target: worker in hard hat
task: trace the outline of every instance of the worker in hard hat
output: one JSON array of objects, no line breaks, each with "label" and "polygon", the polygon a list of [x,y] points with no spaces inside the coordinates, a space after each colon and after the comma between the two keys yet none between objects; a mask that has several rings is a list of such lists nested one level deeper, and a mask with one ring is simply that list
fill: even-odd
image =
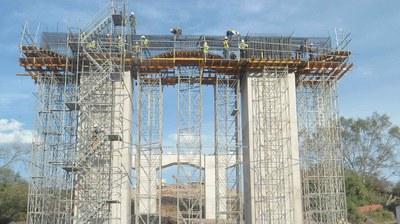
[{"label": "worker in hard hat", "polygon": [[92,147],[95,147],[99,142],[100,138],[99,134],[100,136],[101,131],[97,124],[94,124],[92,134]]},{"label": "worker in hard hat", "polygon": [[313,43],[310,43],[309,48],[308,46],[309,60],[314,60],[315,56],[314,53],[315,55],[315,48]]},{"label": "worker in hard hat", "polygon": [[208,46],[207,42],[204,42],[203,47],[203,51],[205,59],[206,58],[208,57],[209,46]]},{"label": "worker in hard hat", "polygon": [[135,42],[134,49],[136,57],[137,58],[141,57],[140,56],[141,49],[140,48],[140,44],[137,42]]},{"label": "worker in hard hat", "polygon": [[224,59],[228,59],[229,55],[229,51],[231,44],[231,43],[227,36],[224,37],[223,46],[223,53]]},{"label": "worker in hard hat", "polygon": [[94,39],[93,41],[92,41],[87,44],[87,48],[91,50],[95,49],[96,45],[96,43]]},{"label": "worker in hard hat", "polygon": [[118,46],[122,49],[124,46],[124,42],[121,36],[118,36]]},{"label": "worker in hard hat", "polygon": [[240,55],[240,57],[241,59],[246,57],[246,54],[248,46],[244,40],[245,39],[242,39],[239,45]]},{"label": "worker in hard hat", "polygon": [[106,42],[111,43],[112,41],[112,39],[109,33],[107,33],[106,36]]},{"label": "worker in hard hat", "polygon": [[229,30],[227,30],[226,35],[227,36],[229,40],[231,40],[233,36],[238,36],[239,34],[239,32],[235,30],[231,29]]},{"label": "worker in hard hat", "polygon": [[146,58],[150,58],[151,57],[149,49],[148,50],[149,45],[149,41],[145,36],[141,36],[142,42],[142,52]]},{"label": "worker in hard hat", "polygon": [[130,22],[131,29],[134,35],[136,35],[136,18],[134,12],[131,12],[131,14],[129,18],[129,22]]},{"label": "worker in hard hat", "polygon": [[172,28],[174,29],[170,29],[170,32],[175,35],[177,36],[182,35],[182,29],[180,28]]}]

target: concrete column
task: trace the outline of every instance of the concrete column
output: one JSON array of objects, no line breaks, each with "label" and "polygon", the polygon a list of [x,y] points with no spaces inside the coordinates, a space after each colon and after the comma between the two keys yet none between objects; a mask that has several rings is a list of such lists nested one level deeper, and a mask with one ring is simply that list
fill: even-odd
[{"label": "concrete column", "polygon": [[139,203],[140,203],[138,211],[137,211],[140,215],[153,214],[153,215],[157,213],[157,192],[158,194],[157,185],[157,170],[154,166],[150,164],[151,162],[150,155],[148,154],[146,155],[141,155],[140,162],[140,169],[136,169],[140,174],[140,183],[138,183],[140,190],[140,192],[136,192],[140,195]]},{"label": "concrete column", "polygon": [[131,224],[131,182],[132,152],[132,141],[133,119],[133,92],[132,77],[130,72],[124,72],[123,77],[125,88],[123,88],[123,97],[124,95],[123,104],[124,110],[123,117],[124,115],[123,124],[123,137],[122,135],[123,143],[123,148],[121,153],[122,159],[122,163],[123,171],[126,171],[126,173],[123,177],[122,182],[121,207],[121,224]]},{"label": "concrete column", "polygon": [[208,220],[215,220],[216,198],[216,191],[215,186],[216,188],[215,182],[216,184],[215,173],[215,156],[213,155],[208,155],[203,157],[205,157],[205,176],[204,180],[205,190],[205,218]]},{"label": "concrete column", "polygon": [[242,129],[243,151],[243,169],[244,191],[244,209],[245,223],[248,224],[254,223],[255,212],[254,211],[254,177],[251,170],[252,166],[250,162],[253,157],[253,140],[252,136],[253,124],[252,118],[253,110],[252,112],[251,85],[251,81],[246,74],[241,81],[241,85],[242,113]]},{"label": "concrete column", "polygon": [[115,104],[114,113],[114,127],[113,134],[117,135],[121,138],[120,141],[112,141],[113,153],[112,163],[113,171],[113,183],[111,207],[112,209],[112,217],[121,217],[120,221],[116,219],[111,221],[111,223],[117,223],[126,224],[131,223],[131,179],[132,155],[131,151],[132,141],[133,118],[132,83],[130,72],[124,72],[121,76],[117,75],[113,78],[114,106]]},{"label": "concrete column", "polygon": [[294,223],[299,224],[303,224],[302,199],[302,195],[300,171],[299,145],[298,140],[297,112],[296,88],[296,82],[294,73],[289,73],[288,76],[289,105],[290,126],[291,146],[292,172],[293,178],[292,193],[293,191],[293,200],[292,198],[294,212],[293,216]]},{"label": "concrete column", "polygon": [[[285,209],[287,220],[291,220],[292,223],[302,223],[301,192],[298,139],[296,103],[296,99],[295,78],[293,72],[286,77],[278,78],[282,79],[280,85],[282,89],[276,89],[277,92],[283,91],[284,95],[281,96],[281,103],[286,105],[289,104],[289,109],[284,111],[285,113],[281,115],[282,123],[286,125],[282,127],[283,138],[282,141],[290,137],[289,145],[285,148],[283,154],[284,158],[288,158],[291,160],[284,163],[291,166],[282,173],[287,180],[282,185],[282,191],[288,191],[288,201],[286,205],[276,209]],[[263,178],[266,174],[264,169],[255,171],[253,161],[255,161],[253,150],[257,147],[259,148],[264,146],[254,144],[263,144],[259,142],[255,143],[253,139],[257,128],[253,126],[253,116],[255,112],[252,108],[263,108],[263,105],[253,105],[260,102],[254,102],[253,95],[259,96],[260,92],[253,92],[258,90],[252,86],[252,80],[258,79],[262,78],[262,72],[250,73],[249,71],[243,78],[241,82],[242,114],[243,154],[244,190],[245,224],[255,224],[255,219],[256,215],[255,210],[255,204],[255,172]],[[265,197],[271,197],[271,195],[276,195],[278,198],[280,194],[275,194],[277,192],[258,192]],[[266,132],[266,136],[259,136],[267,139],[272,137],[276,139],[275,132],[270,133]],[[261,122],[266,122],[271,118],[267,117],[259,118]],[[261,152],[267,157],[269,148],[265,148],[265,152]],[[274,208],[273,201],[265,203],[272,203],[269,207]],[[270,217],[275,220],[280,219],[277,217]],[[264,180],[265,184],[269,184],[268,180]],[[269,164],[270,167],[276,164]],[[286,92],[283,88],[288,88]],[[278,168],[282,165],[277,164]],[[262,163],[270,163],[266,161]]]}]

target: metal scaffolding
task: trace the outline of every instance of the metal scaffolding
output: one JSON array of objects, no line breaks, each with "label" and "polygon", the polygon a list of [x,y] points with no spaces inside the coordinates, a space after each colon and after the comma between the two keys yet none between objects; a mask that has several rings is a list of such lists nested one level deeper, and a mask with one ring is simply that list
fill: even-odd
[{"label": "metal scaffolding", "polygon": [[[148,35],[144,38],[128,30],[127,0],[111,0],[102,10],[79,30],[70,29],[68,33],[43,33],[40,45],[37,40],[37,30],[32,33],[27,25],[23,29],[20,63],[35,81],[37,96],[28,208],[28,223],[130,223],[132,219],[137,224],[163,223],[161,213],[163,150],[162,136],[163,118],[163,87],[177,85],[178,116],[176,198],[177,222],[186,224],[203,223],[208,215],[214,216],[214,210],[206,215],[205,202],[204,177],[202,169],[206,169],[202,147],[202,85],[214,85],[215,166],[206,171],[215,175],[215,223],[244,223],[244,215],[254,223],[319,223],[330,224],[346,218],[346,209],[342,157],[340,142],[337,99],[337,81],[353,67],[348,61],[351,52],[338,47],[332,50],[330,38],[253,35],[242,37],[249,46],[241,54],[239,49],[240,37],[232,38],[230,48],[224,49],[224,36],[198,35]],[[133,77],[137,86],[136,109],[135,206],[135,214],[131,217],[131,197],[132,183],[130,178],[133,116]],[[301,180],[297,160],[297,132],[299,136]],[[300,195],[302,189],[304,216],[301,221]],[[209,47],[208,52],[203,48],[206,41]]]},{"label": "metal scaffolding", "polygon": [[[47,73],[47,76],[43,76],[37,75],[35,81],[36,89],[35,93],[36,99],[35,122],[31,155],[30,172],[30,182],[27,213],[27,223],[56,223],[60,220],[64,220],[71,210],[68,209],[68,203],[59,199],[63,197],[70,197],[70,193],[66,190],[71,181],[59,167],[59,162],[64,160],[68,156],[64,149],[64,145],[59,144],[69,137],[63,126],[63,121],[69,119],[75,114],[65,109],[65,92],[72,91],[73,87],[67,80],[68,72],[54,70]],[[20,44],[21,53],[29,56],[34,53],[35,46],[38,46],[38,30],[32,31],[27,22],[23,27],[22,38]],[[65,43],[58,46],[64,54],[68,54]],[[31,74],[40,74],[40,67],[32,66],[32,70],[38,71]]]},{"label": "metal scaffolding", "polygon": [[322,79],[318,81],[299,81],[297,89],[297,95],[300,151],[304,217],[306,223],[337,223],[342,219],[347,220],[345,187],[344,186],[344,173],[342,159],[342,150],[340,146],[340,133],[338,107],[337,80],[334,79],[330,80]]},{"label": "metal scaffolding", "polygon": [[[230,224],[243,222],[242,208],[243,210],[241,174],[242,172],[241,159],[241,140],[240,117],[240,80],[236,76],[221,74],[216,74],[215,91],[214,98],[215,96],[215,147],[216,193],[216,223],[223,223]],[[231,165],[231,161],[235,161],[234,166]]]},{"label": "metal scaffolding", "polygon": [[162,142],[162,119],[163,97],[163,88],[161,84],[161,74],[138,74],[136,82],[137,84],[137,125],[136,170],[136,180],[135,209],[136,223],[161,223],[161,188],[162,172],[161,168]]},{"label": "metal scaffolding", "polygon": [[203,73],[202,68],[197,66],[183,66],[178,68],[178,137],[177,148],[178,152],[177,177],[177,219],[178,223],[191,224],[202,223],[203,213],[203,204],[204,196],[202,182],[203,184],[202,169],[202,147],[201,138],[202,116],[202,85],[201,80]]},{"label": "metal scaffolding", "polygon": [[102,223],[106,222],[119,223],[125,219],[124,207],[131,205],[124,200],[123,188],[130,190],[130,166],[121,159],[131,147],[129,134],[131,127],[125,120],[130,99],[128,86],[131,81],[124,76],[125,66],[124,46],[117,42],[110,42],[100,36],[112,31],[124,36],[124,26],[116,21],[126,15],[126,5],[121,2],[112,1],[85,26],[76,33],[49,33],[42,36],[41,49],[37,48],[37,43],[21,43],[22,50],[27,57],[39,54],[49,54],[60,59],[62,54],[69,58],[77,57],[77,60],[66,60],[64,65],[54,69],[44,70],[42,66],[34,69],[37,86],[37,103],[35,143],[33,149],[29,201],[28,223]]},{"label": "metal scaffolding", "polygon": [[[73,214],[70,221],[81,223],[99,223],[108,222],[119,223],[128,217],[124,217],[124,207],[129,206],[130,202],[123,203],[125,195],[122,189],[130,177],[130,167],[122,161],[123,151],[130,150],[130,144],[125,144],[127,139],[123,139],[124,132],[128,127],[124,127],[124,110],[129,110],[124,104],[126,98],[130,98],[125,82],[123,74],[125,70],[124,60],[125,56],[125,47],[121,44],[122,40],[112,41],[98,36],[111,30],[123,35],[126,29],[116,22],[115,18],[126,16],[126,6],[115,8],[116,2],[112,1],[81,30],[78,36],[72,34],[68,44],[77,56],[86,59],[80,63],[76,63],[76,74],[79,80],[77,84],[79,89],[78,95],[74,97],[77,101],[67,102],[67,107],[72,110],[80,110],[76,122],[78,126],[77,131],[76,148],[74,153],[66,163],[64,170],[74,176],[74,186],[71,187]],[[119,62],[114,59],[119,58]]]},{"label": "metal scaffolding", "polygon": [[36,113],[35,130],[32,148],[31,160],[33,161],[30,165],[30,180],[28,214],[28,223],[45,223],[54,222],[65,215],[64,210],[65,204],[56,199],[61,195],[65,195],[63,174],[61,170],[57,168],[57,162],[64,158],[64,154],[62,148],[58,143],[62,141],[63,137],[62,133],[63,131],[61,123],[64,115],[64,108],[62,94],[64,90],[64,84],[57,79],[56,74],[51,74],[50,76],[38,78],[36,84],[36,93],[37,97],[36,104]]}]

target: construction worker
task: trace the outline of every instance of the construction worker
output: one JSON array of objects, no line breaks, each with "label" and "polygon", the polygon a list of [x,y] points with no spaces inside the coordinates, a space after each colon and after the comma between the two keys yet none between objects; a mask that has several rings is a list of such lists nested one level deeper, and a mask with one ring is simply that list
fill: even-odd
[{"label": "construction worker", "polygon": [[91,50],[93,50],[96,46],[95,40],[92,41],[87,44],[87,48]]},{"label": "construction worker", "polygon": [[300,46],[301,58],[300,56],[301,59],[305,58],[306,52],[306,48],[304,44],[301,44]]},{"label": "construction worker", "polygon": [[138,42],[135,42],[134,49],[136,57],[137,58],[141,57],[140,56],[140,51],[141,53],[140,48],[140,46]]},{"label": "construction worker", "polygon": [[107,33],[106,36],[106,41],[108,44],[112,42],[112,38],[111,38],[110,34]]},{"label": "construction worker", "polygon": [[134,12],[131,12],[131,14],[129,18],[131,29],[134,35],[136,35],[136,18]]},{"label": "construction worker", "polygon": [[118,44],[119,48],[123,48],[124,44],[123,43],[122,37],[120,36],[118,36]]},{"label": "construction worker", "polygon": [[142,51],[144,55],[146,58],[150,58],[151,54],[150,56],[150,52],[148,48],[149,46],[149,42],[148,38],[147,40],[145,36],[141,36],[142,42]]},{"label": "construction worker", "polygon": [[229,29],[231,30],[227,30],[226,35],[227,36],[229,40],[231,40],[233,36],[238,36],[239,34],[239,32],[235,30]]},{"label": "construction worker", "polygon": [[308,46],[309,60],[314,60],[315,56],[314,57],[315,49],[313,43],[310,43],[309,48]]},{"label": "construction worker", "polygon": [[301,58],[301,52],[302,54],[301,49],[301,45],[298,45],[296,50],[295,51],[295,60],[300,60]]},{"label": "construction worker", "polygon": [[94,124],[93,128],[92,137],[92,147],[95,147],[99,142],[100,137],[99,136],[100,132],[101,132],[97,124]]},{"label": "construction worker", "polygon": [[231,42],[229,41],[227,36],[224,37],[223,48],[223,53],[224,59],[228,59],[229,55],[229,49],[231,45]]},{"label": "construction worker", "polygon": [[240,57],[241,59],[246,57],[246,53],[248,46],[245,42],[244,39],[242,39],[240,44],[239,45],[240,53]]},{"label": "construction worker", "polygon": [[180,28],[172,28],[174,29],[170,29],[170,32],[175,35],[177,36],[182,35],[182,29]]},{"label": "construction worker", "polygon": [[208,53],[209,47],[207,43],[208,42],[204,42],[203,46],[203,50],[204,56],[206,59],[208,57]]},{"label": "construction worker", "polygon": [[126,49],[125,47],[126,43],[126,39],[125,39],[120,36],[118,38],[118,44],[120,51],[124,53],[124,54],[126,53]]}]

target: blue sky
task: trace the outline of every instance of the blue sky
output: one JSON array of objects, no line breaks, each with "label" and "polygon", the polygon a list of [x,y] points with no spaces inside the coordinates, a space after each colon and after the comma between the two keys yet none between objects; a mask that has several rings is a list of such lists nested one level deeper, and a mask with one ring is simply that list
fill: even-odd
[{"label": "blue sky", "polygon": [[[310,0],[200,0],[129,0],[129,7],[137,14],[137,32],[143,34],[169,34],[169,28],[181,26],[184,34],[212,34],[223,35],[226,30],[233,28],[243,33],[292,34],[296,36],[333,36],[334,27],[341,28],[350,33],[352,41],[349,46],[352,53],[353,70],[340,81],[340,114],[346,117],[367,117],[374,111],[388,114],[396,124],[400,124],[400,72],[397,66],[400,62],[400,47],[399,43],[400,29],[400,1],[394,0],[379,1],[367,0],[338,0],[332,1]],[[78,27],[87,21],[109,1],[107,0],[3,0],[0,10],[1,17],[0,24],[0,75],[2,79],[0,83],[0,143],[29,142],[31,137],[30,131],[33,127],[34,109],[34,81],[28,77],[16,77],[15,74],[23,71],[18,62],[19,53],[18,46],[23,23],[28,20],[33,27],[39,23],[42,31],[66,31],[68,24],[72,27]],[[205,129],[212,128],[212,120],[207,120],[212,114],[212,105],[204,107]],[[168,144],[173,143],[176,124],[171,124],[165,134]],[[169,102],[166,97],[166,113],[174,113],[176,102]],[[206,142],[212,142],[212,135],[205,135]]]}]

